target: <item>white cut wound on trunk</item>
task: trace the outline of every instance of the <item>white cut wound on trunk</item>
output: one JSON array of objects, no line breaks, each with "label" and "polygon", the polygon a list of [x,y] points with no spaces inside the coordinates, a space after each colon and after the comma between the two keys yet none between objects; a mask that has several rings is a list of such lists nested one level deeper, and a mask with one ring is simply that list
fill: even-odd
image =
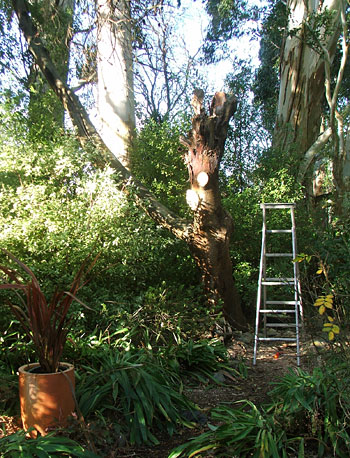
[{"label": "white cut wound on trunk", "polygon": [[197,176],[197,181],[199,185],[199,186],[204,187],[206,186],[209,180],[209,177],[207,173],[202,171]]},{"label": "white cut wound on trunk", "polygon": [[191,210],[195,211],[198,207],[199,203],[199,197],[197,193],[193,190],[190,189],[186,191],[186,199],[187,203],[191,209]]}]

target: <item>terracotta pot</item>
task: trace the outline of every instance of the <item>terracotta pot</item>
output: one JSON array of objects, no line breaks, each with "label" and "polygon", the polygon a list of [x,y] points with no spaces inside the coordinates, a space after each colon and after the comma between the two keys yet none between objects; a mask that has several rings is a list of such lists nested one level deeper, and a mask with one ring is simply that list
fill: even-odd
[{"label": "terracotta pot", "polygon": [[37,362],[19,367],[19,389],[22,423],[25,430],[31,427],[36,429],[29,434],[35,438],[39,432],[42,436],[48,433],[50,429],[57,427],[63,427],[67,426],[67,418],[72,415],[75,409],[75,403],[73,394],[75,386],[74,367],[68,363],[60,363],[60,367],[66,368],[60,372],[54,373],[36,373],[32,371],[41,366]]}]

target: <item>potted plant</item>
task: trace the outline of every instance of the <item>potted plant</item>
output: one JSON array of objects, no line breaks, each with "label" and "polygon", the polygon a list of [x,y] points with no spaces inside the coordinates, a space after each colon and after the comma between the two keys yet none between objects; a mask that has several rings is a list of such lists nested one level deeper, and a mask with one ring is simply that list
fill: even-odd
[{"label": "potted plant", "polygon": [[66,426],[68,417],[75,412],[75,389],[74,368],[72,364],[61,362],[61,358],[67,337],[70,322],[72,318],[68,316],[70,306],[74,300],[87,307],[75,296],[81,285],[82,279],[94,267],[97,257],[87,270],[85,261],[77,273],[68,291],[62,291],[56,290],[48,303],[33,272],[23,263],[8,251],[3,249],[4,253],[16,263],[29,277],[29,281],[23,280],[22,275],[12,268],[5,266],[0,266],[0,271],[4,274],[0,289],[15,290],[17,294],[17,303],[8,302],[8,304],[27,335],[33,342],[38,362],[24,365],[19,368],[19,388],[22,423],[24,429],[34,428],[30,433],[32,437],[36,437],[38,432],[44,436],[51,428],[59,426]]}]

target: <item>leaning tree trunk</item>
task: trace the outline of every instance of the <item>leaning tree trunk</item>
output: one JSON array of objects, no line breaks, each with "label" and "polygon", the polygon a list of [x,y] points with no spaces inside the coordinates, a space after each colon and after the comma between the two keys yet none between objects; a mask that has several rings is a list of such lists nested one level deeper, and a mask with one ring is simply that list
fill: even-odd
[{"label": "leaning tree trunk", "polygon": [[219,187],[219,167],[223,155],[229,121],[236,109],[237,102],[235,96],[228,96],[221,92],[216,93],[213,99],[209,117],[202,106],[204,92],[196,89],[192,104],[195,111],[195,115],[192,121],[192,128],[188,138],[181,138],[182,143],[189,149],[185,157],[188,168],[191,188],[187,192],[187,201],[193,212],[193,230],[187,242],[191,252],[201,272],[208,299],[214,303],[223,302],[223,309],[225,317],[237,328],[243,328],[246,323],[241,307],[239,296],[234,285],[229,247],[233,226],[232,218],[222,205]]},{"label": "leaning tree trunk", "polygon": [[[75,0],[36,0],[36,7],[40,14],[40,23],[38,20],[38,26],[41,34],[59,62],[59,70],[65,82],[67,82],[69,69],[70,48],[69,44],[72,37],[72,29],[73,17],[75,6]],[[57,126],[64,128],[64,108],[59,100],[55,99],[46,80],[43,77],[37,64],[33,62],[30,67],[28,75],[27,84],[29,91],[28,116],[29,120],[29,133],[35,136],[38,135],[38,128],[42,131],[44,124],[46,132],[52,132],[52,136],[57,130]],[[48,106],[44,116],[40,115],[38,109],[44,103]]]},{"label": "leaning tree trunk", "polygon": [[214,97],[209,117],[202,108],[203,91],[196,92],[193,102],[196,114],[193,120],[193,127],[188,139],[181,139],[188,147],[186,158],[190,175],[191,188],[188,193],[188,201],[194,213],[193,223],[181,218],[159,203],[151,192],[135,179],[107,147],[91,122],[86,111],[76,96],[60,77],[48,51],[44,46],[33,23],[27,3],[23,0],[12,0],[13,6],[19,20],[20,27],[26,39],[29,49],[49,84],[68,112],[77,131],[78,138],[83,147],[88,142],[100,151],[102,162],[107,161],[120,175],[122,189],[127,192],[131,189],[137,202],[151,218],[168,230],[174,235],[187,243],[202,272],[205,287],[211,301],[222,302],[225,315],[234,327],[243,329],[246,323],[232,276],[232,267],[229,254],[229,242],[232,229],[232,220],[221,204],[218,181],[218,173],[227,133],[228,123],[236,108],[236,101],[233,96],[228,97],[223,93],[217,93]]}]

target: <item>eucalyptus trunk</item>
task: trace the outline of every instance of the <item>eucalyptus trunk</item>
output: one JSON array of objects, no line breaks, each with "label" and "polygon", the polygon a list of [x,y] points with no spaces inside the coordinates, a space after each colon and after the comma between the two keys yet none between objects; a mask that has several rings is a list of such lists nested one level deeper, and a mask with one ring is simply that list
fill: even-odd
[{"label": "eucalyptus trunk", "polygon": [[97,0],[98,23],[97,42],[98,95],[98,109],[101,125],[99,131],[104,142],[114,155],[125,167],[129,168],[130,162],[130,149],[132,145],[135,127],[134,85],[133,78],[133,63],[130,3],[128,0]]},{"label": "eucalyptus trunk", "polygon": [[[333,171],[334,209],[336,214],[340,215],[349,210],[350,182],[349,151],[344,133],[342,112],[337,108],[339,91],[343,77],[349,49],[348,28],[346,16],[347,2],[343,0],[289,0],[287,6],[289,13],[288,29],[281,54],[279,100],[273,146],[285,154],[293,153],[299,161],[297,180],[304,185],[312,209],[323,195],[329,196],[330,189],[324,186],[325,175],[324,170],[325,164],[330,163]],[[341,47],[341,60],[336,62],[339,73],[334,77],[334,60],[339,43]],[[331,140],[333,144],[326,148],[326,144]],[[325,111],[325,101],[328,106]]]},{"label": "eucalyptus trunk", "polygon": [[[284,152],[295,151],[302,160],[304,155],[317,139],[320,134],[325,88],[325,73],[323,51],[327,50],[330,60],[333,61],[340,32],[339,21],[339,11],[342,0],[288,0],[287,5],[289,13],[288,27],[281,53],[280,70],[280,83],[276,125],[274,139],[274,146]],[[317,36],[312,37],[312,17],[317,14],[321,14],[327,11],[334,13],[332,27],[321,30]]]}]

